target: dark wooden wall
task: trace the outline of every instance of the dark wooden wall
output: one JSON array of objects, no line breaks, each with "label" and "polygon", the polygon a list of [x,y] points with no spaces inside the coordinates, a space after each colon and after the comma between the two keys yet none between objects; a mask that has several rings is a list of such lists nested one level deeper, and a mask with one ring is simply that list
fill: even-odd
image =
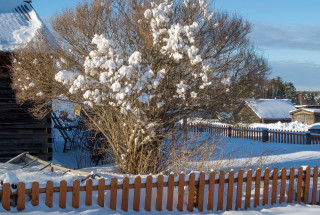
[{"label": "dark wooden wall", "polygon": [[51,118],[46,118],[40,121],[33,118],[27,113],[27,109],[32,106],[29,104],[25,104],[21,106],[16,103],[14,92],[11,88],[11,81],[7,67],[10,63],[8,55],[0,54],[0,162],[4,162],[12,158],[21,153],[26,151],[33,155],[45,160],[52,160]]}]

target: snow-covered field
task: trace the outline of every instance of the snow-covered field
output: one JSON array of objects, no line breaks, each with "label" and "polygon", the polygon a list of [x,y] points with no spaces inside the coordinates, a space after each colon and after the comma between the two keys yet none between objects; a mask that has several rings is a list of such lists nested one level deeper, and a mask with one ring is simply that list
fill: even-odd
[{"label": "snow-covered field", "polygon": [[[218,166],[220,170],[233,168],[235,170],[246,168],[267,167],[272,168],[276,167],[280,168],[284,167],[288,168],[308,165],[312,167],[320,164],[320,146],[316,145],[300,145],[273,143],[266,143],[245,139],[219,138],[215,138],[219,143],[223,160],[217,161],[208,161],[208,165]],[[62,180],[66,180],[70,185],[74,179],[80,179],[83,177],[69,173],[63,174],[60,171],[50,172],[49,168],[39,171],[42,165],[34,164],[24,169],[20,169],[23,164],[18,165],[8,164],[0,164],[0,174],[10,172],[16,174],[19,180],[25,182],[27,188],[31,188],[31,182],[38,181],[43,188],[49,179],[56,185]],[[63,210],[58,207],[58,200],[55,196],[54,203],[54,207],[51,209],[47,208],[43,203],[36,207],[31,206],[31,202],[27,202],[26,209],[21,214],[110,214],[138,214],[129,208],[129,212],[127,213],[120,210],[114,211],[107,208],[101,208],[94,204],[90,208],[80,204],[80,209],[72,209],[70,201],[67,209]],[[282,214],[320,214],[320,207],[316,206],[289,204],[277,204],[279,205],[269,206],[262,208],[251,209],[247,211],[230,211],[228,212],[206,211],[200,214]],[[128,175],[119,174],[114,166],[109,165],[105,166],[91,167],[81,169],[82,171],[95,173],[105,178],[107,183],[114,177],[120,179]],[[53,163],[70,168],[75,168],[77,164],[76,157],[71,152],[65,153],[55,151],[53,157]],[[204,132],[199,135],[199,140],[204,140],[210,138],[210,134]],[[153,208],[151,214],[167,214],[169,212],[165,210],[158,212]],[[175,209],[169,214],[192,214],[187,212],[180,213]],[[0,214],[8,214],[8,212],[3,210],[0,206]],[[15,213],[17,209],[13,208],[10,213]],[[151,212],[140,212],[139,214],[149,214]],[[199,214],[196,208],[194,214]],[[215,165],[218,161],[220,165]],[[134,176],[128,176],[133,179]],[[92,182],[96,184],[97,180]]]}]

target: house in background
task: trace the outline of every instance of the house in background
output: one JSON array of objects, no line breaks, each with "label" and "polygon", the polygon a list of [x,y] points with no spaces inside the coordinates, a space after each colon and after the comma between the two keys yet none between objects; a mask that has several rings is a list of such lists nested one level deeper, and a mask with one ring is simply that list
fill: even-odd
[{"label": "house in background", "polygon": [[307,124],[312,124],[319,123],[320,121],[320,106],[318,105],[300,105],[295,107],[297,108],[297,109],[290,112],[290,113],[292,116],[292,121],[295,121]]},{"label": "house in background", "polygon": [[251,99],[247,99],[244,103],[240,109],[234,117],[236,122],[248,124],[253,123],[266,123],[287,122],[291,122],[291,118],[290,111],[296,110],[295,106],[288,100],[284,99],[256,99],[258,100]]},{"label": "house in background", "polygon": [[44,119],[40,121],[33,118],[27,113],[27,109],[31,107],[31,104],[25,104],[21,106],[16,103],[14,92],[11,87],[11,80],[9,71],[11,54],[18,48],[32,40],[36,34],[36,32],[44,26],[42,22],[31,5],[31,1],[15,0],[0,0],[0,162],[6,161],[21,153],[26,151],[43,159],[48,160],[52,160],[51,122],[51,118]]}]

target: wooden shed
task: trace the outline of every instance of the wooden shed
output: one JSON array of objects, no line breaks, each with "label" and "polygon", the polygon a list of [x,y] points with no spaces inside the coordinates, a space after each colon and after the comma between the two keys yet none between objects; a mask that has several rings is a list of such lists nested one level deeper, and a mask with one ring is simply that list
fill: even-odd
[{"label": "wooden shed", "polygon": [[320,121],[320,106],[313,106],[308,105],[304,106],[298,106],[298,109],[290,112],[290,113],[292,116],[292,121],[295,121],[307,124],[312,124],[319,123]]},{"label": "wooden shed", "polygon": [[291,122],[291,117],[289,112],[295,110],[294,106],[289,100],[283,99],[247,99],[243,104],[239,111],[235,114],[234,119],[235,117],[236,122],[248,124],[255,123],[266,123],[287,122]]},{"label": "wooden shed", "polygon": [[9,71],[10,65],[10,56],[17,48],[31,40],[37,30],[41,27],[41,22],[31,5],[31,1],[15,0],[0,0],[1,9],[0,10],[0,97],[0,162],[4,162],[23,152],[27,152],[40,158],[46,160],[52,160],[52,154],[51,123],[51,118],[49,117],[39,121],[30,116],[27,111],[32,105],[27,103],[21,106],[16,103],[15,94],[11,87],[11,80]]}]

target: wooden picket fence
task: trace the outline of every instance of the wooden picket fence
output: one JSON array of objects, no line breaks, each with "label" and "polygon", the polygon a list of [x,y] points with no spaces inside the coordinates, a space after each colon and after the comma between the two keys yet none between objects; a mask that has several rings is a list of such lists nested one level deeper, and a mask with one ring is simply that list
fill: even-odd
[{"label": "wooden picket fence", "polygon": [[[243,170],[238,171],[236,175],[233,170],[227,173],[223,172],[217,173],[213,172],[196,174],[192,172],[187,178],[183,173],[177,177],[170,175],[167,177],[160,175],[156,177],[156,183],[152,176],[148,176],[143,184],[140,176],[135,176],[134,183],[130,183],[129,178],[125,177],[121,181],[113,177],[110,184],[106,184],[104,178],[98,179],[98,185],[93,186],[93,182],[90,178],[85,182],[85,186],[81,186],[79,180],[74,180],[72,186],[67,186],[67,181],[61,181],[59,187],[54,187],[53,182],[49,180],[44,188],[39,188],[39,182],[32,182],[32,189],[25,189],[25,183],[19,183],[15,192],[11,193],[10,184],[4,184],[0,193],[2,200],[2,207],[6,210],[10,211],[10,198],[15,195],[17,196],[17,210],[21,211],[25,209],[26,199],[27,194],[31,195],[31,205],[36,206],[44,203],[39,201],[39,194],[45,194],[45,205],[50,208],[54,206],[53,195],[59,195],[59,207],[63,209],[67,207],[67,193],[72,193],[72,207],[77,209],[81,203],[80,200],[80,193],[85,194],[85,206],[92,206],[93,202],[93,194],[97,195],[97,205],[105,208],[105,202],[106,195],[109,195],[109,202],[108,207],[113,210],[117,210],[117,197],[119,192],[121,192],[121,210],[128,211],[129,207],[129,190],[133,191],[132,207],[135,212],[140,210],[151,211],[152,206],[158,211],[164,210],[163,205],[163,201],[166,205],[166,210],[172,211],[175,206],[179,212],[186,210],[192,212],[196,207],[200,213],[205,210],[235,210],[244,209],[271,204],[282,203],[292,203],[319,204],[318,187],[319,169],[316,165],[312,171],[310,167],[300,167],[297,172],[292,166],[288,172],[285,167],[280,171],[275,167],[272,172],[267,168],[262,172],[259,168],[254,172],[250,169],[245,175]],[[144,209],[140,208],[140,200],[144,201]],[[151,205],[154,194],[156,199],[154,206]],[[141,193],[145,191],[145,198],[141,200]],[[188,194],[186,201],[183,199],[186,191]],[[178,198],[174,205],[174,196]],[[187,192],[184,186],[188,187]]]},{"label": "wooden picket fence", "polygon": [[[232,126],[224,125],[213,125],[199,124],[189,125],[188,130],[194,132],[206,132],[210,133],[215,136],[224,136],[234,138],[244,138],[253,140],[258,141],[264,141],[263,134],[264,130],[267,132],[267,138],[265,142],[287,143],[292,144],[306,144],[306,137],[308,134],[308,132],[303,132],[287,131],[274,129],[270,129],[266,130],[267,129],[257,128],[255,129],[247,127]],[[310,136],[309,144],[320,144],[320,134],[309,134]]]}]

